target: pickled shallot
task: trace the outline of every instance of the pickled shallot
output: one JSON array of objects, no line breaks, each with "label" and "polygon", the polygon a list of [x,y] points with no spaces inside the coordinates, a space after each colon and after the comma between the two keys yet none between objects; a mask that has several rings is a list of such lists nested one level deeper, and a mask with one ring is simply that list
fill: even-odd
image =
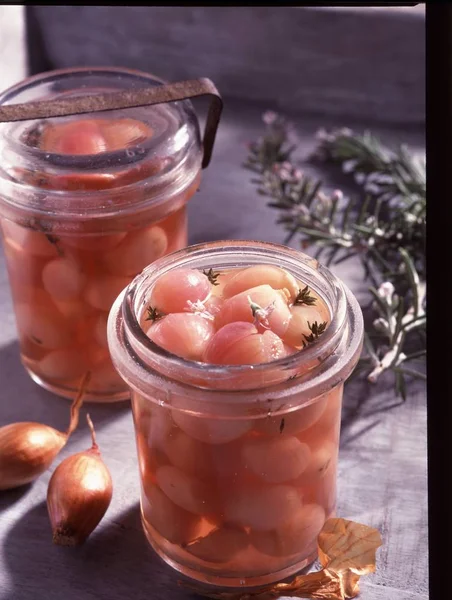
[{"label": "pickled shallot", "polygon": [[207,346],[214,333],[214,329],[212,323],[201,316],[195,314],[181,313],[172,313],[159,321],[148,329],[147,334],[155,343],[167,350],[179,356],[193,360],[201,360]]},{"label": "pickled shallot", "polygon": [[199,533],[200,529],[200,520],[199,516],[189,512],[172,502],[157,485],[150,483],[144,485],[144,499],[142,508],[145,520],[170,542],[174,544],[185,544],[195,539]]},{"label": "pickled shallot", "polygon": [[180,269],[176,271],[170,271],[160,277],[153,288],[150,300],[150,303],[164,313],[181,312],[189,308],[188,302],[204,301],[209,295],[211,288],[208,278],[201,272],[194,269]]},{"label": "pickled shallot", "polygon": [[[280,413],[237,414],[231,397],[231,406],[222,405],[221,414],[209,414],[209,405],[205,406],[201,414],[185,409],[183,403],[173,407],[170,403],[150,404],[148,399],[135,393],[137,441],[143,482],[142,495],[143,522],[149,538],[157,541],[175,559],[197,571],[207,564],[226,573],[246,570],[257,574],[279,569],[294,560],[307,560],[315,555],[317,537],[326,519],[333,514],[335,505],[335,469],[337,449],[336,428],[340,414],[340,392],[332,391],[291,411],[280,409]],[[150,288],[140,320],[143,330],[151,340],[172,355],[207,366],[243,368],[237,375],[237,382],[259,366],[302,353],[325,332],[331,319],[328,307],[319,294],[285,270],[272,265],[255,265],[247,268],[223,271],[213,268],[199,270],[184,268],[165,271]],[[280,369],[267,383],[278,382],[297,377],[297,372]],[[252,380],[262,384],[266,374]]]},{"label": "pickled shallot", "polygon": [[[183,268],[169,271],[160,276],[153,286],[148,300],[146,321],[152,322],[144,331],[157,344],[178,356],[211,364],[228,365],[251,365],[271,362],[292,354],[304,347],[314,334],[318,337],[326,328],[330,319],[326,304],[306,286],[298,282],[288,271],[271,265],[259,265],[235,271],[201,270]],[[220,286],[221,277],[226,283]]]},{"label": "pickled shallot", "polygon": [[[86,400],[105,401],[119,400],[128,397],[127,385],[115,374],[108,352],[102,357],[97,350],[99,346],[107,350],[106,330],[108,313],[115,299],[144,268],[164,255],[186,245],[187,219],[185,205],[199,185],[199,165],[189,169],[182,178],[178,168],[177,192],[169,181],[167,190],[159,183],[157,192],[152,177],[174,163],[174,157],[149,155],[146,145],[156,138],[156,132],[145,120],[100,114],[97,118],[85,116],[44,120],[37,125],[29,125],[17,143],[33,147],[34,156],[40,156],[38,168],[19,168],[13,164],[17,185],[23,184],[38,197],[44,188],[48,194],[49,211],[42,210],[38,219],[32,208],[17,215],[17,222],[10,221],[11,215],[0,215],[0,225],[12,290],[22,361],[35,380],[45,387],[70,398],[76,395],[76,379],[88,368],[93,374]],[[205,298],[211,285],[203,273],[197,275],[206,290]],[[89,205],[96,198],[96,215],[92,214]],[[158,194],[158,203],[153,202],[153,194]],[[190,146],[195,153],[197,144]],[[81,200],[86,209],[79,206]],[[73,218],[74,208],[78,216]],[[187,357],[199,357],[189,353]]]},{"label": "pickled shallot", "polygon": [[299,288],[295,277],[285,270],[271,265],[256,265],[239,271],[238,273],[232,275],[224,287],[223,294],[224,298],[229,298],[249,289],[265,284],[270,285],[273,289],[278,290],[286,289],[289,293],[289,296],[293,301],[298,294]]},{"label": "pickled shallot", "polygon": [[325,521],[325,511],[321,506],[314,504],[305,504],[298,511],[294,511],[289,520],[278,527],[269,531],[260,531],[254,530],[251,534],[250,541],[258,550],[264,554],[272,556],[284,556],[293,555],[299,553],[301,548],[310,547],[311,552],[315,551],[317,537],[323,526]]},{"label": "pickled shallot", "polygon": [[281,339],[271,331],[259,333],[253,324],[237,321],[221,327],[211,339],[205,350],[204,357],[204,362],[215,364],[232,365],[257,364],[269,362],[285,356],[287,352]]},{"label": "pickled shallot", "polygon": [[280,337],[284,334],[288,327],[290,319],[290,310],[288,304],[289,297],[284,290],[275,290],[267,284],[263,284],[249,289],[225,300],[221,310],[216,319],[219,327],[225,326],[226,324],[238,321],[255,322],[256,311],[251,308],[252,303],[263,310],[267,309],[268,316],[266,318],[268,322],[264,325]]}]

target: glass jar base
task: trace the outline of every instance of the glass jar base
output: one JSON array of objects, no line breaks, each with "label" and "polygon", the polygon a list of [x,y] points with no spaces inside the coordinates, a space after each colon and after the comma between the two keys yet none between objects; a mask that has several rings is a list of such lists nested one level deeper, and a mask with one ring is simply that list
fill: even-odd
[{"label": "glass jar base", "polygon": [[317,552],[313,553],[304,559],[277,571],[266,574],[244,576],[221,574],[220,570],[209,572],[208,568],[200,565],[198,569],[189,566],[169,556],[167,552],[158,544],[156,537],[161,537],[155,532],[149,530],[149,526],[142,515],[142,525],[147,539],[154,550],[162,560],[182,575],[181,584],[186,580],[188,585],[192,584],[208,592],[227,590],[228,592],[241,591],[254,592],[266,586],[281,582],[288,578],[308,571],[317,558]]},{"label": "glass jar base", "polygon": [[[41,387],[61,397],[73,400],[77,394],[78,390],[75,388],[63,385],[58,385],[45,380],[38,375],[22,361],[22,363],[32,380]],[[115,392],[87,392],[83,403],[91,402],[92,403],[112,403],[130,401],[130,389],[126,389]]]}]

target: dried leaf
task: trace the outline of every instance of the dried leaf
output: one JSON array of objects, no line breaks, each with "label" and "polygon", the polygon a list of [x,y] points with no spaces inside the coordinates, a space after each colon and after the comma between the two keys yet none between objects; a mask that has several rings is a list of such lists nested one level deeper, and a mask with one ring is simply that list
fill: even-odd
[{"label": "dried leaf", "polygon": [[[256,600],[271,600],[285,596],[299,598],[310,598],[320,600],[342,600],[342,592],[340,576],[334,572],[324,568],[323,570],[296,577],[291,583],[282,583],[274,585],[270,591],[255,597],[249,595],[249,598],[256,598]],[[243,600],[249,600],[246,596]]]},{"label": "dried leaf", "polygon": [[206,588],[194,583],[179,582],[180,585],[202,596],[216,600],[275,600],[282,597],[309,598],[316,600],[344,600],[355,597],[359,592],[359,576],[375,571],[376,555],[376,550],[382,543],[381,537],[378,530],[354,522],[339,518],[327,519],[318,539],[319,558],[324,569],[296,577],[289,583],[280,583],[252,592],[241,591],[237,592],[225,592],[207,591]]},{"label": "dried leaf", "polygon": [[323,567],[342,575],[345,598],[354,598],[359,592],[359,577],[375,571],[376,559],[376,550],[382,543],[380,533],[375,529],[349,520],[338,518],[327,519],[318,538],[319,559]]}]

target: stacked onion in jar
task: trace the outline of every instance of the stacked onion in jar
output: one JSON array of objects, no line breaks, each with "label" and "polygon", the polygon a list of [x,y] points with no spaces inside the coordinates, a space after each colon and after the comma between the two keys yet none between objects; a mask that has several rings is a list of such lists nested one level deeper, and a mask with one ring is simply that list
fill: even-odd
[{"label": "stacked onion in jar", "polygon": [[[335,483],[342,386],[338,386],[312,403],[281,415],[266,414],[263,418],[230,419],[196,415],[170,406],[161,406],[134,393],[134,402],[138,449],[143,482],[142,499],[143,521],[151,542],[158,541],[165,554],[195,570],[207,566],[223,573],[246,573],[250,576],[268,573],[315,557],[317,536],[326,520],[335,510]],[[320,296],[285,270],[274,266],[258,265],[229,271],[177,269],[166,272],[153,285],[141,325],[150,340],[168,352],[188,360],[215,365],[257,365],[274,361],[304,350],[326,330],[331,319],[328,308]]]},{"label": "stacked onion in jar", "polygon": [[[113,367],[109,356],[106,331],[108,313],[115,298],[144,267],[163,255],[186,246],[186,219],[184,203],[175,203],[172,213],[156,218],[152,208],[142,215],[140,223],[131,225],[128,219],[120,214],[100,231],[93,219],[87,218],[77,223],[77,233],[66,232],[65,226],[59,226],[49,220],[32,217],[19,223],[2,218],[1,226],[19,333],[22,359],[26,367],[47,386],[71,397],[75,395],[80,377],[87,371],[93,373],[88,392],[89,398],[110,401],[118,393],[127,395],[127,388]],[[45,123],[26,136],[29,143],[52,156],[75,158],[91,158],[137,146],[153,136],[153,130],[142,121],[129,118],[99,118]],[[108,172],[81,170],[62,174],[61,169],[44,173],[17,167],[17,180],[40,189],[64,192],[60,199],[62,210],[73,197],[111,189],[113,194],[121,188],[121,195],[118,206],[126,205],[132,192],[129,185],[143,180],[165,168],[161,160],[152,158],[131,165],[113,168]],[[187,198],[193,194],[199,183],[199,178],[184,193]]]}]

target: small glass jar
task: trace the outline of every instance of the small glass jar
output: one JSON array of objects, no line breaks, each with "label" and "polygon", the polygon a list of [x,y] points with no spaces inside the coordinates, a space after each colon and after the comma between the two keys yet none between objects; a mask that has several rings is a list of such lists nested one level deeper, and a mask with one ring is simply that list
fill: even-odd
[{"label": "small glass jar", "polygon": [[[327,269],[303,253],[283,246],[253,241],[220,241],[190,247],[158,260],[143,271],[115,301],[109,316],[108,339],[113,362],[131,391],[141,483],[141,514],[146,536],[157,553],[176,570],[200,582],[221,587],[254,587],[281,580],[311,564],[317,554],[316,540],[325,520],[335,514],[337,466],[343,384],[354,368],[361,352],[363,336],[362,312],[353,294]],[[153,284],[168,270],[182,268],[213,269],[220,272],[260,264],[282,267],[320,296],[330,312],[330,324],[319,338],[301,351],[271,363],[255,365],[220,366],[185,360],[167,352],[152,342],[140,327]]]},{"label": "small glass jar", "polygon": [[[40,385],[62,396],[74,398],[84,372],[92,372],[85,400],[107,402],[129,398],[128,388],[113,367],[108,350],[106,331],[108,312],[115,298],[142,269],[154,260],[187,245],[186,203],[198,188],[203,154],[197,117],[189,100],[157,105],[0,125],[0,223],[19,336],[22,362],[33,379]],[[12,104],[44,99],[54,99],[159,85],[163,82],[148,74],[121,68],[81,68],[51,71],[25,80],[0,94],[0,104]]]}]

